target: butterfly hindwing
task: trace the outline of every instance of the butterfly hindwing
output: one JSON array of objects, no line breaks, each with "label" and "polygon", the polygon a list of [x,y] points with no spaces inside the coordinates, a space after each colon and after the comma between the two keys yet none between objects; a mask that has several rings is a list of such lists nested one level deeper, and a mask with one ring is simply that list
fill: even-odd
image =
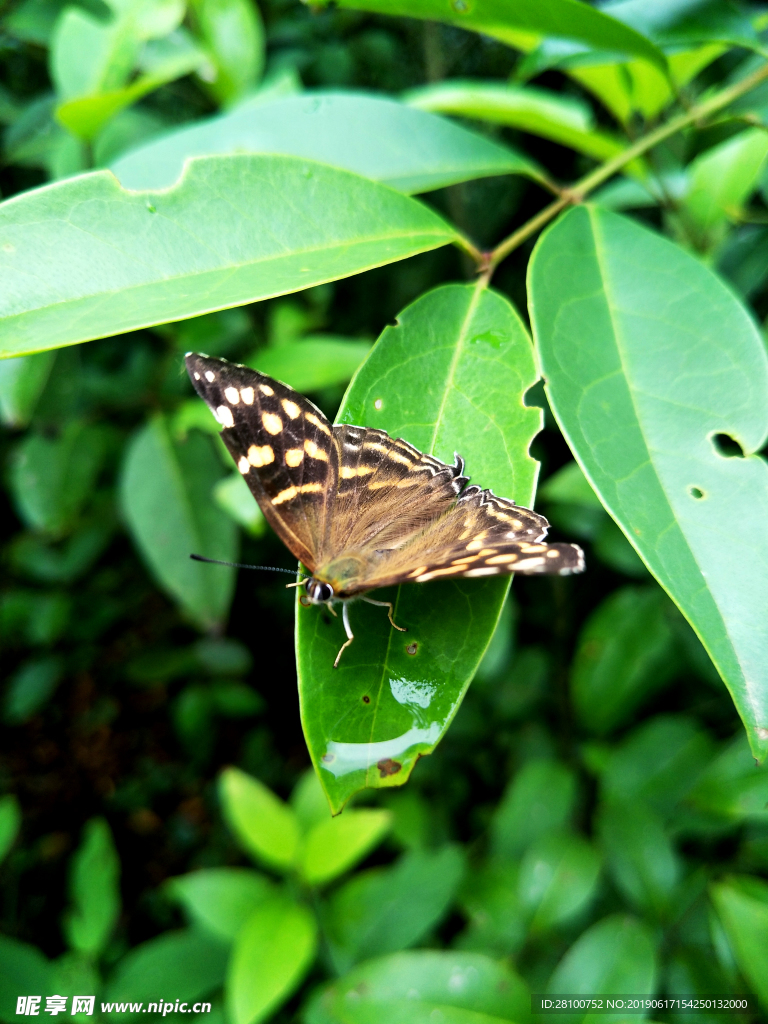
[{"label": "butterfly hindwing", "polygon": [[337,447],[334,443],[332,428],[321,411],[305,398],[286,386],[249,368],[217,359],[191,353],[186,356],[187,369],[195,387],[223,428],[221,436],[266,518],[292,553],[313,572],[325,532],[329,504],[338,473]]}]

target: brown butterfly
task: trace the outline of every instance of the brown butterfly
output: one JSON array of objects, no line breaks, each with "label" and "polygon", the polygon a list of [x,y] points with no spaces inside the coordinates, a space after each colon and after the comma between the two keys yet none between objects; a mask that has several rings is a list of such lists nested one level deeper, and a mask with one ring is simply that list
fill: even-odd
[{"label": "brown butterfly", "polygon": [[397,584],[449,578],[479,578],[501,574],[569,574],[584,570],[583,552],[574,544],[542,544],[549,525],[543,516],[469,483],[460,456],[452,467],[379,429],[331,424],[316,406],[287,386],[248,367],[189,352],[185,363],[194,386],[223,428],[221,436],[265,516],[279,537],[312,574],[305,580],[307,597],[314,604],[342,603],[346,639],[333,666],[353,639],[347,602],[354,597],[388,608],[390,624],[404,632],[392,619],[392,603],[361,597],[374,589]]}]

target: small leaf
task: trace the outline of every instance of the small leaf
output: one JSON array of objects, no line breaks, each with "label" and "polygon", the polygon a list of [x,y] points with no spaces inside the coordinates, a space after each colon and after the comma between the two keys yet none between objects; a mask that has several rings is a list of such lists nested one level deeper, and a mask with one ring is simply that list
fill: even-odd
[{"label": "small leaf", "polygon": [[[181,1000],[192,1000],[209,994],[221,986],[225,975],[229,946],[205,932],[189,929],[169,932],[132,948],[119,962],[106,988],[104,999],[115,1002],[142,1001],[148,1004],[167,994]],[[114,1010],[111,1016],[128,1020],[132,1015],[128,1012],[119,1015]]]},{"label": "small leaf", "polygon": [[[343,628],[318,607],[305,608],[297,601],[297,656],[303,728],[311,756],[334,811],[338,811],[352,793],[364,786],[383,787],[404,784],[418,757],[430,752],[448,727],[495,629],[508,588],[507,578],[405,585],[387,594],[394,602],[394,621],[410,630],[406,635],[389,627],[384,610],[356,603],[352,620],[356,639],[335,670],[332,665],[344,638]],[[537,466],[527,450],[540,425],[540,409],[525,406],[524,394],[537,378],[529,340],[515,311],[503,296],[474,285],[446,285],[427,293],[401,313],[397,326],[387,328],[353,381],[338,416],[340,422],[379,427],[452,464],[456,450],[466,459],[466,471],[476,483],[529,507],[532,498]]]},{"label": "small leaf", "polygon": [[542,759],[529,761],[517,774],[508,786],[494,815],[491,826],[491,841],[494,854],[499,857],[516,858],[533,842],[551,832],[560,831],[567,827],[573,814],[576,794],[576,784],[573,772],[557,762]]},{"label": "small leaf", "polygon": [[23,193],[0,205],[0,268],[5,284],[0,312],[4,341],[0,356],[22,354],[71,344],[304,289],[455,242],[457,232],[427,207],[388,188],[352,174],[296,157],[272,155],[205,156],[191,162],[178,185],[159,192],[125,191],[109,171],[93,172]]},{"label": "small leaf", "polygon": [[496,1024],[500,1021],[527,1022],[530,1014],[530,998],[525,983],[507,966],[479,953],[429,950],[402,952],[368,961],[343,978],[328,986],[313,999],[306,1024],[419,1024],[442,1021],[448,1024]]},{"label": "small leaf", "polygon": [[223,812],[230,826],[246,851],[269,866],[283,871],[291,868],[295,862],[299,843],[299,832],[297,820],[292,810],[256,779],[234,768],[224,770],[220,778],[220,792]]},{"label": "small leaf", "polygon": [[355,963],[377,954],[393,952],[415,944],[434,928],[448,911],[464,870],[464,860],[460,846],[448,845],[437,851],[414,850],[402,856],[394,866],[386,869],[374,869],[357,874],[331,896],[328,914],[328,929],[333,959],[339,974]]},{"label": "small leaf", "polygon": [[347,383],[370,352],[371,346],[369,342],[319,335],[262,349],[250,360],[250,364],[259,371],[285,383],[301,393],[316,391],[331,386]]},{"label": "small leaf", "polygon": [[384,810],[363,809],[346,811],[343,815],[320,822],[314,826],[305,838],[301,855],[300,870],[303,877],[310,885],[318,886],[326,884],[351,868],[379,843],[391,826],[391,814]]},{"label": "small leaf", "polygon": [[241,474],[234,473],[217,482],[212,492],[215,503],[236,523],[242,527],[255,537],[261,536],[266,530],[266,521],[262,513]]},{"label": "small leaf", "polygon": [[727,217],[738,213],[742,205],[757,188],[768,153],[768,135],[763,128],[750,128],[703,152],[689,166],[690,184],[682,205],[690,219],[706,238],[717,240],[717,230],[725,225]]},{"label": "small leaf", "polygon": [[21,813],[18,801],[12,793],[0,798],[0,864],[11,848],[18,834],[21,823]]},{"label": "small leaf", "polygon": [[125,517],[137,546],[160,584],[196,622],[207,628],[225,620],[233,594],[235,579],[234,570],[223,566],[204,565],[189,558],[192,553],[234,562],[237,557],[237,532],[233,522],[212,500],[213,487],[224,474],[223,465],[215,453],[210,440],[194,430],[184,442],[173,442],[166,421],[160,414],[139,429],[129,444],[120,484],[121,502]]},{"label": "small leaf", "polygon": [[602,736],[629,719],[641,703],[669,682],[677,667],[673,655],[673,635],[665,616],[666,596],[656,586],[645,588],[625,587],[613,593],[599,605],[587,621],[581,632],[571,671],[571,691],[575,710],[582,723],[592,732]]},{"label": "small leaf", "polygon": [[[552,994],[580,994],[584,993],[653,995],[657,972],[655,946],[652,934],[646,925],[629,916],[611,915],[592,925],[574,943],[557,966],[548,983],[547,991]],[[588,1013],[562,1014],[563,1023],[594,1019]],[[627,1015],[619,1011],[615,1014],[606,1014],[602,1020],[622,1019]]]},{"label": "small leaf", "polygon": [[657,919],[663,918],[669,906],[673,892],[681,876],[681,865],[658,817],[639,800],[631,804],[612,802],[602,807],[598,817],[598,828],[601,844],[606,857],[606,865],[619,889],[631,905]]},{"label": "small leaf", "polygon": [[239,867],[206,869],[192,872],[169,880],[166,884],[170,895],[183,905],[192,922],[205,928],[218,938],[227,941],[233,941],[240,929],[258,907],[273,897],[274,887],[269,880],[256,872]]},{"label": "small leaf", "polygon": [[105,446],[106,436],[103,428],[87,425],[79,421],[69,421],[58,437],[52,438],[36,433],[29,434],[21,443],[15,452],[11,473],[11,488],[19,513],[29,527],[56,535],[61,535],[70,531],[74,525],[82,507],[90,496],[106,453]]},{"label": "small leaf", "polygon": [[768,957],[768,886],[764,881],[751,877],[736,877],[719,884],[713,885],[711,889],[712,900],[725,930],[741,971],[764,1007],[768,1006],[768,979],[765,968]]},{"label": "small leaf", "polygon": [[698,809],[735,821],[768,821],[768,764],[756,765],[744,737],[738,735],[708,766],[689,795],[690,802]]},{"label": "small leaf", "polygon": [[405,94],[405,101],[419,109],[506,125],[534,135],[549,139],[599,160],[607,160],[625,149],[627,145],[621,138],[596,129],[591,111],[586,104],[561,94],[533,87],[510,84],[499,85],[481,80],[477,81],[457,79],[415,89]]},{"label": "small leaf", "polygon": [[[762,567],[768,559],[768,466],[758,454],[768,435],[765,395],[768,391],[768,356],[761,336],[747,311],[715,275],[691,255],[626,218],[596,208],[580,207],[563,216],[540,238],[529,267],[531,315],[551,406],[570,446],[603,503],[650,569],[690,622],[726,682],[748,732],[755,757],[768,753],[768,660],[762,609],[768,606],[768,576]],[[730,457],[735,438],[745,457]]]},{"label": "small leaf", "polygon": [[73,858],[70,871],[70,894],[73,906],[65,916],[64,927],[70,947],[82,953],[95,957],[102,952],[112,933],[120,913],[120,897],[119,886],[120,864],[108,824],[103,818],[93,818],[84,825],[82,843]]},{"label": "small leaf", "polygon": [[50,374],[55,357],[54,353],[41,353],[33,356],[24,356],[0,361],[0,418],[5,425],[18,428],[26,426],[30,420]]},{"label": "small leaf", "polygon": [[237,101],[255,87],[262,73],[264,64],[264,28],[257,6],[245,0],[193,0],[191,6],[199,32],[207,47],[215,69],[215,78],[206,84],[212,93],[221,104],[230,104]]},{"label": "small leaf", "polygon": [[567,922],[585,909],[594,896],[600,871],[600,857],[582,837],[550,833],[533,843],[522,859],[518,880],[518,892],[521,906],[530,916],[530,928],[533,933],[540,933]]},{"label": "small leaf", "polygon": [[4,719],[10,724],[19,724],[25,722],[46,704],[55,690],[62,676],[62,665],[60,657],[53,655],[47,657],[32,659],[26,662],[10,678],[4,699]]},{"label": "small leaf", "polygon": [[0,1020],[7,1024],[13,1024],[18,1021],[17,1012],[17,999],[20,994],[44,994],[52,991],[53,974],[50,963],[36,947],[0,934]]},{"label": "small leaf", "polygon": [[111,165],[114,173],[126,189],[167,188],[179,179],[186,159],[200,155],[238,152],[291,154],[349,170],[408,194],[423,193],[455,183],[500,174],[520,174],[540,181],[546,176],[540,167],[523,153],[430,113],[419,111],[389,98],[350,92],[318,92],[245,103],[230,113],[177,130],[128,153]]},{"label": "small leaf", "polygon": [[314,959],[317,937],[315,919],[304,906],[284,898],[276,898],[256,910],[242,928],[236,940],[227,974],[226,1001],[230,1018],[234,1024],[256,1024],[265,1019],[287,999],[299,984]]}]

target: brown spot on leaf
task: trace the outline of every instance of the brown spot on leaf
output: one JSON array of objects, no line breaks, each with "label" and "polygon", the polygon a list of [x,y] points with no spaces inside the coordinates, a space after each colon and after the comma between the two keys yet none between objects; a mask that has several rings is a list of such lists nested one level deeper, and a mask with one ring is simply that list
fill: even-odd
[{"label": "brown spot on leaf", "polygon": [[370,696],[366,694],[367,695],[363,695],[362,699],[365,704],[369,704],[370,702]]},{"label": "brown spot on leaf", "polygon": [[418,650],[418,642],[412,642],[407,645],[405,649],[407,654],[412,656],[416,654]]},{"label": "brown spot on leaf", "polygon": [[385,778],[396,774],[400,772],[402,768],[401,763],[389,758],[380,760],[377,764],[381,778]]},{"label": "brown spot on leaf", "polygon": [[301,605],[305,607],[309,607],[311,603],[309,599],[306,595],[301,595],[299,599]]}]

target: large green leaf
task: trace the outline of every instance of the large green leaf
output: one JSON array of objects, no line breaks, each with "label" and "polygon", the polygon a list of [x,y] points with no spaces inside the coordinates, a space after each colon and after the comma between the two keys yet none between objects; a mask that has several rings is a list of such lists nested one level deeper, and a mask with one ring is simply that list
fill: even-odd
[{"label": "large green leaf", "polygon": [[437,116],[389,99],[361,94],[328,91],[278,98],[268,102],[253,100],[224,115],[177,130],[128,153],[116,161],[111,168],[125,187],[135,189],[170,187],[179,178],[186,158],[215,153],[284,153],[315,160],[360,174],[409,194],[427,191],[477,177],[513,173],[540,179],[544,172],[524,154]]},{"label": "large green leaf", "polygon": [[0,301],[1,357],[58,347],[306,288],[454,242],[457,233],[427,207],[388,188],[349,173],[293,157],[233,155],[192,160],[181,182],[168,191],[136,193],[123,190],[109,171],[94,172],[25,193],[0,205],[0,268],[4,287]]},{"label": "large green leaf", "polygon": [[[752,751],[761,759],[768,751],[768,636],[764,611],[768,605],[768,468],[757,455],[768,435],[768,358],[762,338],[746,310],[715,275],[685,251],[623,217],[598,208],[584,207],[571,211],[547,231],[535,249],[529,273],[531,313],[551,405],[570,446],[595,490],[653,573],[691,623],[726,682],[750,736]],[[740,444],[744,457],[730,457]]]},{"label": "large green leaf", "polygon": [[[340,623],[322,609],[297,604],[297,653],[302,721],[309,750],[333,809],[338,811],[353,792],[365,786],[390,786],[405,783],[418,757],[430,752],[448,727],[494,631],[508,587],[506,578],[414,584],[380,594],[394,601],[395,622],[409,630],[401,634],[390,627],[383,609],[356,603],[351,612],[356,639],[335,670],[332,664],[345,636]],[[450,463],[456,450],[464,457],[473,482],[529,506],[534,492],[538,464],[528,455],[528,446],[540,427],[540,410],[524,406],[524,394],[536,378],[532,347],[521,321],[507,299],[478,285],[447,285],[425,294],[399,316],[397,325],[386,329],[352,383],[339,414],[339,421],[381,428]]]},{"label": "large green leaf", "polygon": [[753,877],[735,876],[711,887],[712,899],[729,940],[740,969],[752,988],[757,994],[764,1008],[768,1006],[768,975],[765,970],[768,959],[768,885],[763,881]]},{"label": "large green leaf", "polygon": [[505,1021],[525,1022],[529,1019],[530,1001],[525,984],[509,967],[477,953],[429,950],[420,950],[408,953],[398,953],[368,961],[343,978],[325,988],[313,999],[306,1017],[307,1024],[411,1024],[500,1024]]},{"label": "large green leaf", "polygon": [[665,68],[665,57],[650,40],[626,25],[577,0],[500,0],[452,0],[339,0],[338,7],[370,11],[391,16],[403,16],[445,22],[495,38],[516,47],[522,44],[527,50],[541,35],[583,43],[591,48],[637,56]]},{"label": "large green leaf", "polygon": [[161,587],[173,597],[197,623],[205,627],[219,624],[225,619],[234,591],[234,570],[220,566],[211,566],[190,560],[192,553],[234,562],[237,554],[237,529],[232,521],[212,500],[211,491],[225,473],[209,438],[194,430],[184,442],[173,442],[164,417],[158,415],[143,426],[130,441],[120,483],[122,510],[135,542]]}]

